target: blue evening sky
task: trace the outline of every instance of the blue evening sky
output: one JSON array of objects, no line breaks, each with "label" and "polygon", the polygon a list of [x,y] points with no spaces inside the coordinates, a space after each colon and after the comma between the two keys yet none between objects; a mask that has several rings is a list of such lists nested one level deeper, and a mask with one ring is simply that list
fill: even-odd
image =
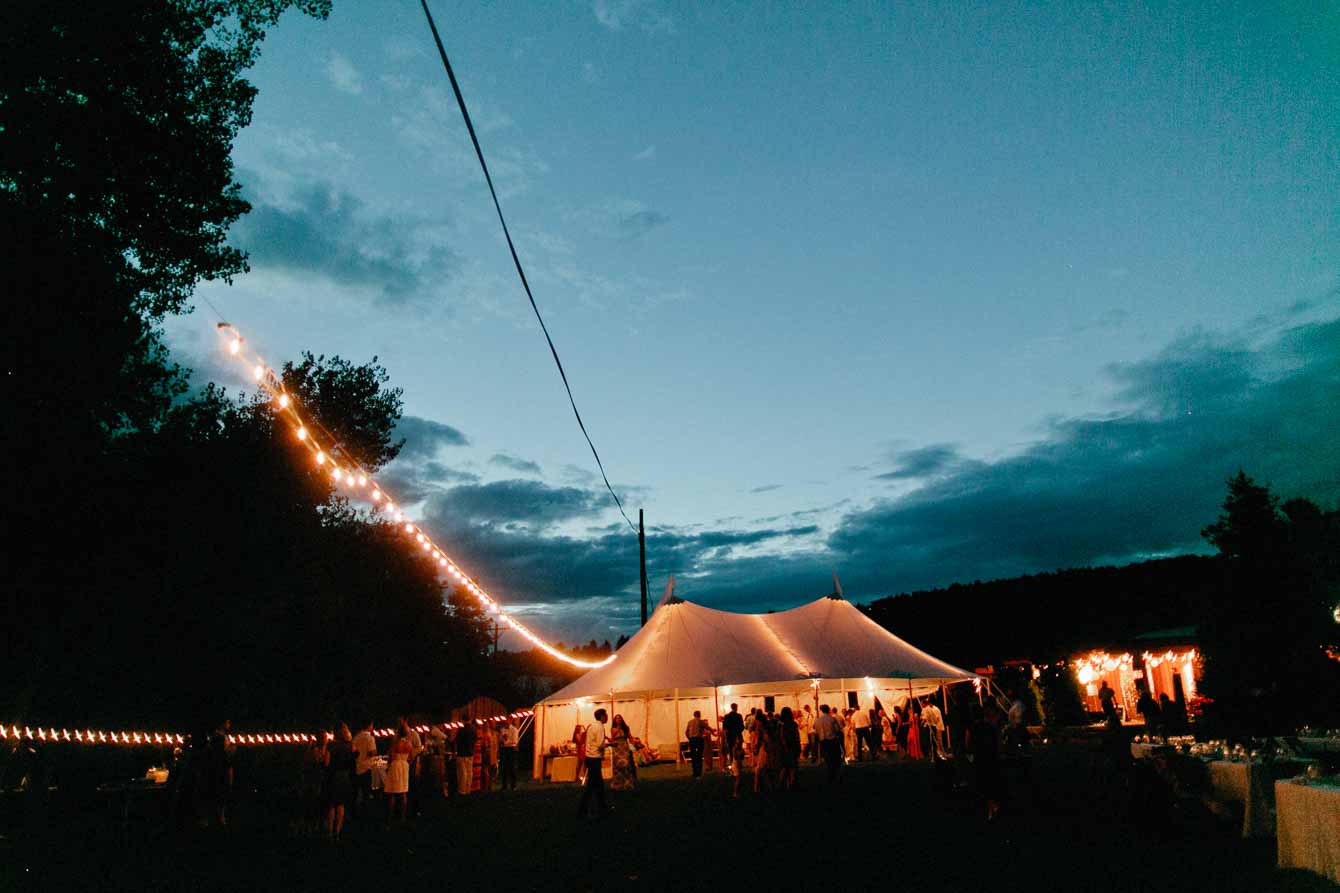
[{"label": "blue evening sky", "polygon": [[[619,2],[467,4],[432,2],[534,288],[616,490],[648,511],[654,589],[674,572],[685,597],[744,610],[788,607],[829,591],[833,567],[858,601],[919,586],[1193,550],[1238,465],[1289,494],[1335,503],[1340,472],[1334,391],[1340,342],[1340,13],[1327,6],[784,4]],[[538,630],[560,637],[603,638],[636,627],[636,540],[619,529],[516,276],[419,5],[409,0],[338,1],[327,22],[288,14],[265,42],[253,122],[235,146],[238,175],[255,209],[233,235],[252,255],[252,273],[202,290],[276,364],[305,349],[365,361],[377,354],[404,393],[411,449],[387,471],[421,501],[416,511],[505,602],[526,605]],[[204,312],[170,324],[171,341],[202,374],[221,376]]]}]

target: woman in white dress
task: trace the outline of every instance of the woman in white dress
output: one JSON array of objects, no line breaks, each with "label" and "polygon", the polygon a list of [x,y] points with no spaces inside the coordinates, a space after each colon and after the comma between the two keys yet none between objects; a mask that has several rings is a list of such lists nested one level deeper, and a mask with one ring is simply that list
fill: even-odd
[{"label": "woman in white dress", "polygon": [[409,764],[413,749],[408,734],[407,724],[402,721],[398,734],[388,753],[388,766],[383,791],[387,798],[387,822],[398,810],[401,821],[405,820],[410,776]]}]

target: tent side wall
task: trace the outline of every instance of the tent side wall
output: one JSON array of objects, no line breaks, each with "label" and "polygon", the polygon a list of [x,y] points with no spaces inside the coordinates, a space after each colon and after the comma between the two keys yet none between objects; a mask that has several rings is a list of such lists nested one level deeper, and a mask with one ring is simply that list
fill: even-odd
[{"label": "tent side wall", "polygon": [[674,690],[614,694],[612,699],[581,698],[559,702],[543,702],[536,705],[533,777],[542,780],[544,757],[552,747],[571,741],[577,728],[591,722],[595,710],[602,707],[612,716],[622,715],[634,735],[658,751],[661,760],[675,760],[685,726],[696,709],[715,727],[733,702],[746,714],[753,708],[765,708],[767,697],[773,698],[773,710],[780,711],[784,706],[796,711],[808,703],[813,711],[822,703],[840,711],[850,706],[868,710],[878,700],[886,710],[905,702],[909,696],[921,697],[938,691],[941,684],[962,683],[964,679],[884,679],[850,678],[818,680],[817,688],[809,679],[679,690],[677,700]]}]

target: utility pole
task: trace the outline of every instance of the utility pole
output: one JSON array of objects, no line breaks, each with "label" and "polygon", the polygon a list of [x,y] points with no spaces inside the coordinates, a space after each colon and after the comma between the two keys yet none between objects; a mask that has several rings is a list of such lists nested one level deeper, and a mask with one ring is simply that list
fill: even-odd
[{"label": "utility pole", "polygon": [[641,625],[645,627],[648,617],[648,591],[646,565],[645,544],[644,511],[639,508],[639,529],[638,533],[639,539],[640,566],[641,600]]},{"label": "utility pole", "polygon": [[500,634],[500,624],[495,618],[492,623],[492,654],[495,658],[498,651],[498,645]]}]

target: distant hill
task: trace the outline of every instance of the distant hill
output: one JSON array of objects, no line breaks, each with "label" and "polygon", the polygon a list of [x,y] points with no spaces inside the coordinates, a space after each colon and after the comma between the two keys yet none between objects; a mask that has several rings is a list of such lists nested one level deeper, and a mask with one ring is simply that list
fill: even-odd
[{"label": "distant hill", "polygon": [[898,636],[936,656],[968,669],[1010,659],[1052,660],[1079,649],[1127,642],[1131,637],[1154,630],[1196,625],[1202,607],[1226,587],[1227,569],[1221,558],[1210,556],[1183,556],[1122,566],[1073,569],[901,594],[879,599],[861,608],[873,619]]}]

